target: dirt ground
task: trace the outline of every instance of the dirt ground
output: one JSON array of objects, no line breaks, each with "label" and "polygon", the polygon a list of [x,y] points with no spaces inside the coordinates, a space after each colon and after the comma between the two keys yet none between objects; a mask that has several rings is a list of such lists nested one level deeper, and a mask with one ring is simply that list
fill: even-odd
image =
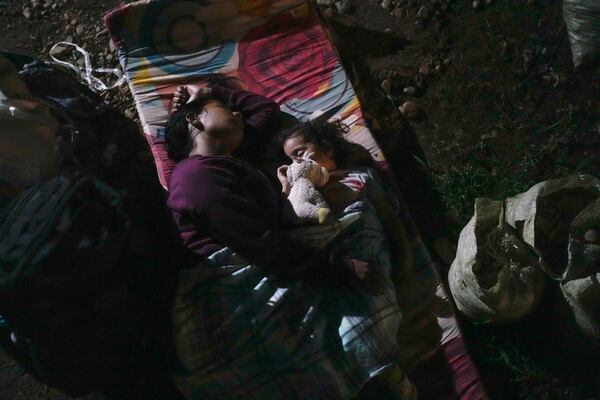
[{"label": "dirt ground", "polygon": [[[472,214],[474,198],[482,196],[500,199],[526,190],[536,182],[573,173],[599,174],[600,134],[599,103],[600,70],[597,66],[574,72],[560,0],[493,0],[474,7],[472,0],[398,0],[385,10],[380,1],[352,0],[345,11],[320,9],[335,34],[340,55],[347,67],[351,65],[360,82],[359,94],[366,112],[372,119],[373,130],[394,168],[422,234],[437,257],[442,277],[451,263],[459,232]],[[510,327],[478,326],[463,320],[463,329],[492,399],[600,399],[600,361],[574,352],[553,318],[553,300],[547,297],[534,315]],[[117,66],[116,57],[101,22],[102,13],[119,3],[115,1],[69,0],[0,0],[0,48],[46,59],[50,45],[62,40],[74,41],[89,50],[96,65]],[[61,396],[23,376],[7,357],[0,360],[0,399],[57,399]],[[105,95],[131,117],[136,117],[132,101],[126,87]],[[419,110],[414,118],[403,114],[398,107],[410,100]]]}]

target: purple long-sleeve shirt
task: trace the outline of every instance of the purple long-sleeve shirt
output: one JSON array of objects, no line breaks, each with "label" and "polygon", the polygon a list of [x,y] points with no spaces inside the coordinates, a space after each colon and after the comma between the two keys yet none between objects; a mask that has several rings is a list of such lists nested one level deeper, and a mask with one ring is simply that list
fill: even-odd
[{"label": "purple long-sleeve shirt", "polygon": [[[342,266],[340,262],[331,258],[327,252],[309,247],[292,238],[281,229],[280,222],[282,198],[263,173],[244,161],[231,156],[213,157],[194,155],[178,163],[170,179],[168,204],[186,247],[202,258],[226,246],[230,247],[250,261],[288,278],[339,277]],[[275,119],[278,109],[277,105],[265,97],[237,90],[219,88],[212,91],[234,110],[241,111],[245,122],[246,151],[250,150],[250,156],[257,156],[261,151],[254,146],[260,146],[263,141],[268,140],[276,127]]]}]

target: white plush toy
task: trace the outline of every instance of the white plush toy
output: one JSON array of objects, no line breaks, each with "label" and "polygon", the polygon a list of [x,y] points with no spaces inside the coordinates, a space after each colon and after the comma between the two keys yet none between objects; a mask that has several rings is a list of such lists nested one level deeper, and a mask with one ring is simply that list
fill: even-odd
[{"label": "white plush toy", "polygon": [[300,223],[323,223],[332,211],[321,194],[316,188],[327,184],[329,177],[328,171],[319,164],[310,159],[307,158],[293,162],[287,169],[287,175],[291,188],[288,198]]}]

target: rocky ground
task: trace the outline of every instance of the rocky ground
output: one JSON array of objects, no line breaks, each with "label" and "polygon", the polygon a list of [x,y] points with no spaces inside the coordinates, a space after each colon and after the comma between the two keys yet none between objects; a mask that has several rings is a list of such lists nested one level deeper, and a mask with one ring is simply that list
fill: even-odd
[{"label": "rocky ground", "polygon": [[[372,117],[375,134],[394,167],[424,237],[437,256],[443,276],[453,257],[459,230],[470,217],[475,197],[484,196],[499,199],[525,190],[538,181],[573,173],[598,174],[600,166],[599,67],[574,71],[559,0],[346,0],[338,1],[318,0],[326,22],[332,27],[343,62],[354,71],[361,82],[359,92],[366,113]],[[600,398],[599,361],[572,352],[547,332],[558,329],[544,312],[552,308],[551,300],[546,300],[535,315],[512,327],[498,328],[462,323],[473,354],[494,399],[581,399]],[[0,0],[0,48],[48,59],[48,50],[59,41],[73,41],[89,51],[95,66],[114,68],[118,63],[101,20],[102,13],[119,3],[115,0],[99,2],[88,0]],[[57,399],[61,396],[23,376],[10,360],[2,357],[0,379],[0,399]],[[124,86],[103,95],[130,116],[137,119],[128,89]],[[71,57],[66,51],[60,57]]]}]

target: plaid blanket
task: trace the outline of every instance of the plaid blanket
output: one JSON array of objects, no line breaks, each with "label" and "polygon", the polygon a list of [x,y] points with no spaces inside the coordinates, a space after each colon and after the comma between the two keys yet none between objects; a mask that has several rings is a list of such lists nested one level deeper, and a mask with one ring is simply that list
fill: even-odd
[{"label": "plaid blanket", "polygon": [[301,234],[307,241],[320,242],[325,246],[370,262],[384,277],[385,286],[381,293],[373,294],[364,289],[345,288],[321,282],[276,282],[269,278],[260,266],[249,265],[229,248],[216,252],[201,266],[181,273],[178,294],[173,315],[180,364],[175,376],[179,387],[189,399],[219,398],[265,399],[269,398],[334,399],[351,397],[371,378],[395,361],[398,351],[396,336],[401,316],[390,274],[392,267],[388,242],[382,226],[368,201],[360,201],[348,207],[334,227],[312,227]]}]

